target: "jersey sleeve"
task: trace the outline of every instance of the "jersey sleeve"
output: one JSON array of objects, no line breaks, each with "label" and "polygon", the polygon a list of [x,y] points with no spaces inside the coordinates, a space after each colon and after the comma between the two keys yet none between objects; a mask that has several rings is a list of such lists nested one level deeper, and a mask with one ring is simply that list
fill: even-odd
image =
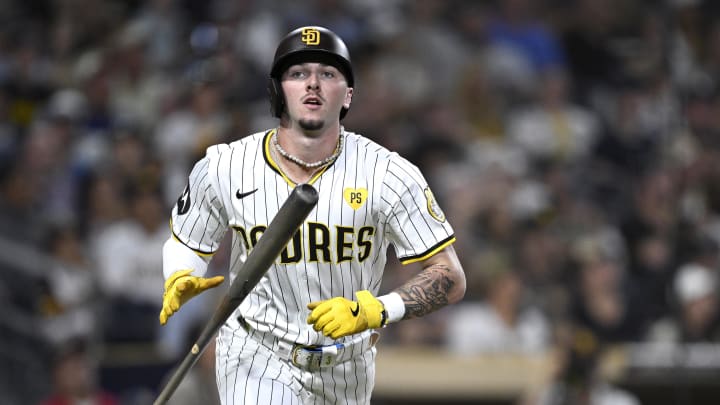
[{"label": "jersey sleeve", "polygon": [[188,184],[172,210],[171,226],[173,237],[199,255],[212,255],[219,247],[228,225],[228,215],[217,192],[219,186],[212,181],[218,177],[212,175],[211,165],[214,160],[210,154],[196,163],[189,176]]},{"label": "jersey sleeve", "polygon": [[396,154],[390,161],[383,183],[382,197],[390,209],[386,216],[388,236],[395,249],[397,255],[402,264],[407,264],[427,259],[455,241],[453,229],[446,219],[425,179],[416,166]]}]

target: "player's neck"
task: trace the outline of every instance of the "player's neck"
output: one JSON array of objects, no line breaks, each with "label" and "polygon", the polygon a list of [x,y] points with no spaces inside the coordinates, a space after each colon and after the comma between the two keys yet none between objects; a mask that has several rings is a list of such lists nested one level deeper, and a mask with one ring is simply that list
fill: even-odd
[{"label": "player's neck", "polygon": [[[284,156],[289,161],[299,160],[303,162],[310,163],[310,169],[317,167],[318,162],[331,158],[337,151],[339,143],[340,133],[343,128],[339,125],[325,128],[320,131],[304,131],[299,128],[279,126],[275,138],[281,155],[289,155],[292,157]],[[307,167],[306,165],[295,163],[299,165]]]},{"label": "player's neck", "polygon": [[277,139],[283,149],[295,156],[307,162],[320,160],[332,154],[335,150],[342,127],[338,123],[315,131],[305,130],[294,125],[292,126],[280,125],[277,130]]},{"label": "player's neck", "polygon": [[343,149],[344,137],[341,133],[342,129],[339,125],[319,132],[311,132],[280,126],[271,140],[273,156],[284,172],[298,184],[306,182],[318,171],[334,162]]}]

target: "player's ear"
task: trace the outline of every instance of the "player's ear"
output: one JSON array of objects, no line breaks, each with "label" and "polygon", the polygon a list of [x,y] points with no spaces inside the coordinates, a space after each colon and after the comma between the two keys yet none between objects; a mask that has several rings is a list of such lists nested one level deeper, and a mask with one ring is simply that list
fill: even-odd
[{"label": "player's ear", "polygon": [[348,90],[347,88],[345,99],[343,103],[343,107],[348,110],[352,101],[353,91],[354,90],[352,87],[348,87]]}]

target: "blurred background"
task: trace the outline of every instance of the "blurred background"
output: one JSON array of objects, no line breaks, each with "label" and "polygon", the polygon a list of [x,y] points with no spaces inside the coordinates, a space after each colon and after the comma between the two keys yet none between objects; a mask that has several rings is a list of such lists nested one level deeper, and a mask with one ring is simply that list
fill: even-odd
[{"label": "blurred background", "polygon": [[[342,36],[351,50],[356,78],[354,103],[343,125],[405,155],[422,169],[457,234],[456,248],[468,275],[466,300],[427,317],[386,327],[380,342],[374,404],[714,404],[720,393],[720,334],[718,290],[720,210],[720,2],[709,0],[313,0],[301,2],[274,0],[4,0],[0,2],[0,402],[4,404],[69,404],[61,398],[94,399],[96,404],[148,405],[216,306],[219,292],[195,298],[163,329],[156,322],[162,296],[161,247],[168,234],[169,211],[183,189],[190,168],[210,144],[231,141],[277,124],[270,116],[265,83],[276,44],[285,33],[300,25],[324,25]],[[173,399],[175,404],[214,404],[212,346]],[[382,290],[395,288],[418,269],[389,265]],[[227,267],[227,242],[212,263],[210,273],[224,274]]]}]

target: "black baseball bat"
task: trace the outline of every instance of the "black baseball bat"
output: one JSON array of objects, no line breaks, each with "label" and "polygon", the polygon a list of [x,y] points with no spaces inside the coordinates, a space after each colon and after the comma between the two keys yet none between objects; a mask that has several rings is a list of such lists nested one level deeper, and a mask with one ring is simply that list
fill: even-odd
[{"label": "black baseball bat", "polygon": [[310,184],[301,184],[296,187],[281,207],[248,256],[226,294],[219,304],[211,319],[207,323],[189,352],[168,381],[155,401],[153,405],[162,405],[168,401],[182,380],[207,346],[210,340],[249,293],[257,284],[282,251],[318,201],[318,193]]}]

